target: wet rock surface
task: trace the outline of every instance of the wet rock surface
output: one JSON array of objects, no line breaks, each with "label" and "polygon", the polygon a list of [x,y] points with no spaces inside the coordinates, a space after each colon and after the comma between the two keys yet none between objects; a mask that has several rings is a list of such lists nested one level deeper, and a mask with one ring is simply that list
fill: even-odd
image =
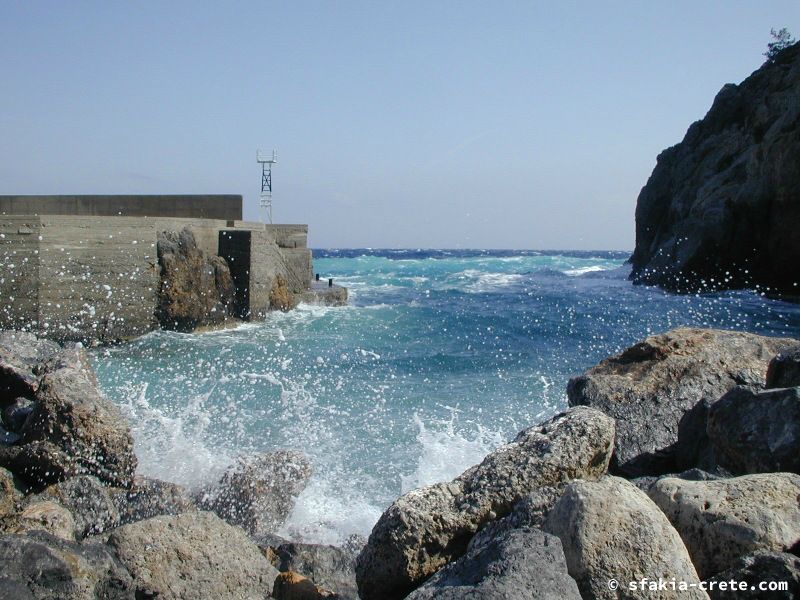
[{"label": "wet rock surface", "polygon": [[357,551],[328,545],[307,544],[287,542],[280,545],[275,549],[275,560],[273,564],[282,572],[294,572],[310,579],[314,584],[332,592],[344,600],[358,600],[358,595],[355,574],[355,566]]},{"label": "wet rock surface", "polygon": [[800,345],[796,345],[783,351],[771,360],[768,366],[766,388],[774,388],[795,387],[800,386]]},{"label": "wet rock surface", "polygon": [[217,485],[201,492],[196,499],[198,506],[204,510],[211,510],[231,524],[240,526],[253,536],[275,532],[283,523],[294,505],[294,500],[306,486],[312,473],[311,463],[303,453],[294,451],[276,451],[239,458],[224,474]]}]

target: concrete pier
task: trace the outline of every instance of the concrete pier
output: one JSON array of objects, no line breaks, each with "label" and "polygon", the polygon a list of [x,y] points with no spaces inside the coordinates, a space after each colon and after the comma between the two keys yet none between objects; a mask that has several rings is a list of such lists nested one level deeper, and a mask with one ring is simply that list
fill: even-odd
[{"label": "concrete pier", "polygon": [[[47,214],[6,214],[0,216],[0,328],[24,328],[58,340],[109,341],[134,337],[156,328],[155,312],[160,288],[160,269],[157,252],[157,233],[191,227],[201,251],[230,259],[235,255],[240,259],[231,270],[237,269],[244,286],[242,296],[246,304],[239,309],[249,318],[263,318],[269,308],[269,296],[278,275],[284,276],[292,293],[301,294],[309,290],[312,274],[312,255],[307,246],[307,225],[268,225],[227,218],[220,219],[171,216],[176,206],[166,203],[161,215],[115,216]],[[80,197],[78,210],[113,211],[115,204]],[[196,206],[184,205],[185,214],[209,214],[212,196],[203,196]],[[124,196],[118,206],[132,212],[149,212],[159,207],[148,200],[135,210],[131,210],[130,196]],[[219,209],[228,217],[241,213],[241,196],[224,196],[238,199],[239,206]],[[47,210],[50,201],[30,201],[27,209]],[[0,205],[12,210],[21,209],[6,196],[0,198]]]}]

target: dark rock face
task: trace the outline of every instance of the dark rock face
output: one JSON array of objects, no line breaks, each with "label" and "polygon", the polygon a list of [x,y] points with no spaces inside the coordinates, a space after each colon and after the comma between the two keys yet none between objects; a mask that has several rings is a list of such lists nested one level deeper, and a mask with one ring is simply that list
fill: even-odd
[{"label": "dark rock face", "polygon": [[198,499],[198,505],[204,510],[211,510],[231,524],[240,526],[253,536],[275,532],[281,526],[293,508],[295,499],[307,485],[312,473],[311,463],[304,454],[294,451],[276,451],[241,458],[224,474],[215,488],[203,491]]},{"label": "dark rock face", "polygon": [[[679,425],[686,412],[702,402],[714,403],[725,393],[739,384],[761,389],[765,384],[767,365],[773,356],[797,341],[722,330],[681,328],[659,335],[652,336],[615,356],[604,360],[581,376],[571,379],[568,385],[569,404],[593,406],[616,419],[615,454],[611,469],[628,477],[656,475],[692,467],[695,459],[691,457],[682,459],[686,464],[676,465],[674,444],[678,439]],[[699,435],[691,443],[702,445],[702,430],[706,427],[702,423],[694,427]],[[699,447],[685,453],[699,452]]]},{"label": "dark rock face", "polygon": [[198,248],[193,232],[187,227],[179,232],[165,231],[158,234],[158,255],[161,268],[161,283],[157,316],[162,328],[189,332],[199,326],[217,324],[226,320],[234,303],[235,287],[226,262],[218,256],[208,257]]},{"label": "dark rock face", "polygon": [[[721,590],[716,586],[708,590],[711,600],[792,600],[800,597],[800,558],[792,554],[761,551],[742,557],[729,569],[711,578],[708,582],[727,582],[731,581],[744,582],[747,586],[747,590]],[[771,590],[759,590],[761,583],[782,582],[787,583],[787,589],[783,591]]]},{"label": "dark rock face", "polygon": [[742,474],[783,471],[800,473],[800,387],[775,389],[757,392],[744,388],[733,389],[712,406],[709,411],[707,431],[714,448],[717,462],[724,468],[736,474]]},{"label": "dark rock face", "polygon": [[104,546],[97,544],[80,544],[60,539],[41,530],[24,535],[9,535],[0,538],[0,598],[47,600],[57,598],[61,600],[89,600],[100,598],[111,600],[134,600],[131,576]]},{"label": "dark rock face", "polygon": [[407,597],[408,600],[577,600],[581,599],[576,582],[569,576],[562,546],[558,538],[533,528],[524,528],[505,532],[478,548],[470,550],[465,556],[443,568],[424,584]]},{"label": "dark rock face", "polygon": [[585,407],[575,407],[540,425],[521,431],[514,441],[499,448],[451,482],[437,484],[410,491],[392,504],[379,519],[357,561],[356,574],[360,596],[364,600],[388,600],[403,597],[445,565],[464,555],[471,539],[483,526],[510,513],[517,502],[542,487],[563,487],[572,479],[596,479],[606,473],[613,446],[614,432],[613,420],[599,411]]},{"label": "dark rock face", "polygon": [[18,444],[0,448],[0,464],[31,486],[41,488],[79,474],[93,475],[105,483],[126,487],[130,485],[137,462],[133,450],[133,442],[129,427],[118,408],[99,392],[93,370],[83,347],[64,348],[34,369],[40,375],[35,384],[34,407],[19,432],[21,438]]},{"label": "dark rock face", "polygon": [[631,260],[633,267],[631,278],[638,283],[655,284],[676,291],[763,286],[776,292],[797,295],[800,284],[797,269],[790,267],[800,262],[800,236],[796,234],[800,221],[800,97],[800,45],[794,44],[738,85],[726,84],[715,99],[707,115],[689,128],[682,142],[662,152],[658,157],[656,167],[639,195],[636,211],[636,248]]},{"label": "dark rock face", "polygon": [[774,388],[793,387],[800,386],[800,344],[784,351],[771,360],[768,367],[766,384],[768,388]]}]

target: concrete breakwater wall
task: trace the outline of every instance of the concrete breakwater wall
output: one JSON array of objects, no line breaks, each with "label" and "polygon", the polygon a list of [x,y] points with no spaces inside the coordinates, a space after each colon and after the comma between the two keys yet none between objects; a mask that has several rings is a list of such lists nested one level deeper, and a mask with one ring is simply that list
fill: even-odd
[{"label": "concrete breakwater wall", "polygon": [[193,232],[199,248],[209,255],[221,255],[238,273],[237,293],[241,293],[245,304],[241,317],[260,318],[269,310],[271,291],[279,274],[286,281],[290,290],[298,294],[308,290],[312,275],[312,257],[307,245],[307,225],[267,225],[238,220],[160,216],[101,216],[50,214],[6,214],[0,217],[0,328],[26,329],[56,340],[111,341],[135,337],[159,327],[155,317],[160,287],[160,271],[157,249],[158,233],[164,231],[178,231],[188,226]]}]

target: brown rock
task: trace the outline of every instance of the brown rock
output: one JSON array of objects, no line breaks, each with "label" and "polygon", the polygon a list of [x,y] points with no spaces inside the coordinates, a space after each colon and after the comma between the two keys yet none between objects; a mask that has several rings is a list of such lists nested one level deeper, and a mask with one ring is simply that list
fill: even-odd
[{"label": "brown rock", "polygon": [[270,310],[279,310],[286,312],[296,307],[299,301],[296,295],[290,289],[287,280],[284,276],[279,274],[275,278],[272,289],[270,292]]}]

